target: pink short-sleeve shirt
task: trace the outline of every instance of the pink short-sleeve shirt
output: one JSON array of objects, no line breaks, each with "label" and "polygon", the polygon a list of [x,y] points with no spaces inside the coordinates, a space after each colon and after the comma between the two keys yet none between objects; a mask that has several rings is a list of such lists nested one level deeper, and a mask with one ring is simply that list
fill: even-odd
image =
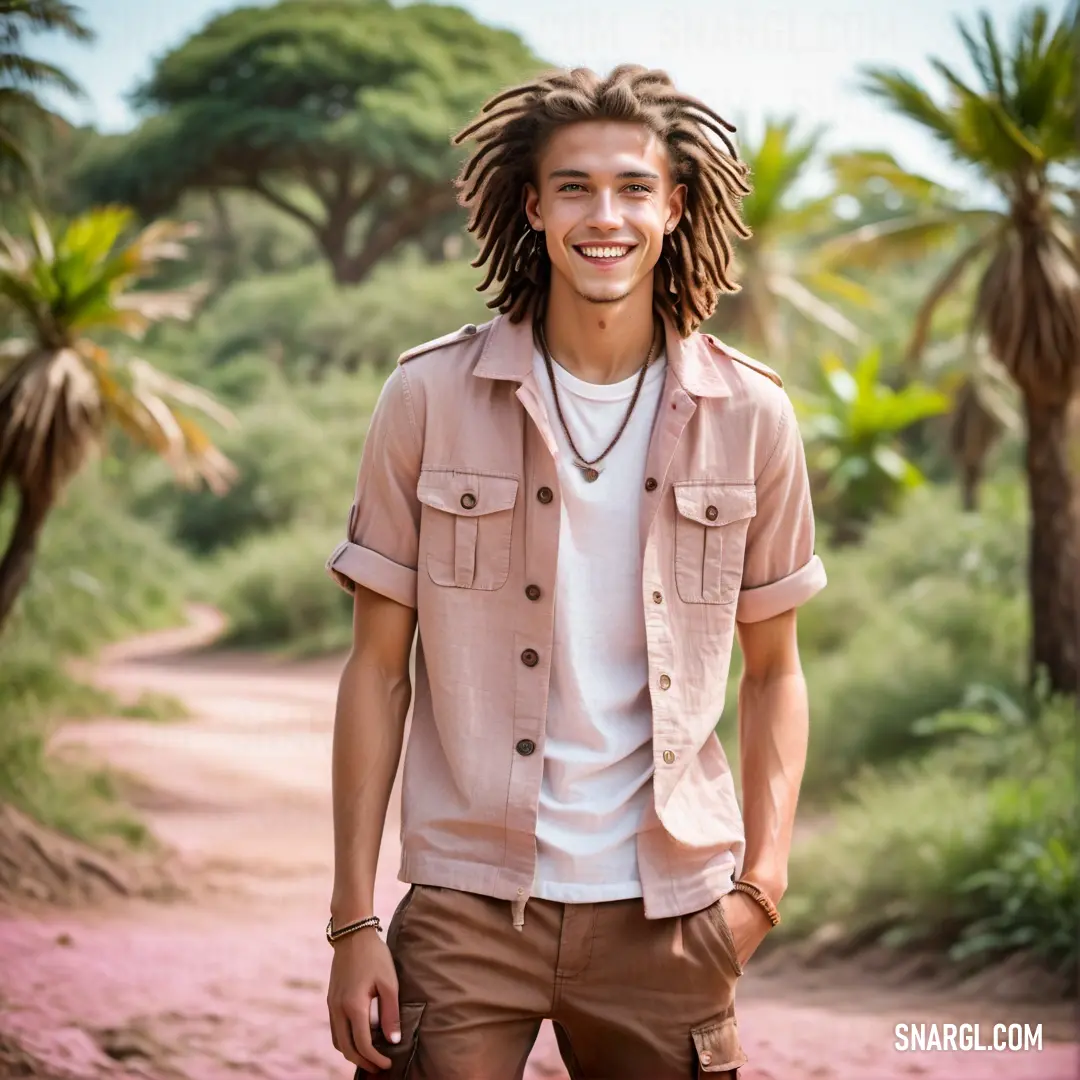
[{"label": "pink short-sleeve shirt", "polygon": [[[499,316],[404,353],[383,388],[368,431],[346,535],[327,561],[328,572],[348,591],[357,583],[417,609],[419,634],[411,732],[404,765],[401,880],[458,889],[519,902],[529,897],[536,861],[535,822],[542,781],[560,509],[553,429],[532,371],[532,324]],[[814,551],[814,521],[803,447],[789,398],[774,372],[705,334],[682,338],[667,324],[665,382],[649,445],[638,536],[643,563],[640,597],[645,621],[653,728],[653,796],[637,844],[646,916],[659,919],[702,909],[729,889],[745,852],[742,821],[729,764],[715,730],[724,705],[736,621],[762,621],[802,604],[826,585],[825,571]]]}]

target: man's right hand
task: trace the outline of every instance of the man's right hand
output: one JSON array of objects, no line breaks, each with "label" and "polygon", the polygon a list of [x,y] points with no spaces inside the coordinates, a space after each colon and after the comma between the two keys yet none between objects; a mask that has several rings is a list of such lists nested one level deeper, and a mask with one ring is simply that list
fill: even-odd
[{"label": "man's right hand", "polygon": [[392,1062],[373,1048],[372,1040],[371,1005],[373,1000],[378,1000],[379,1024],[386,1038],[394,1044],[400,1040],[397,975],[390,950],[373,929],[367,928],[350,934],[335,943],[327,1000],[334,1047],[349,1061],[369,1073],[389,1068]]}]

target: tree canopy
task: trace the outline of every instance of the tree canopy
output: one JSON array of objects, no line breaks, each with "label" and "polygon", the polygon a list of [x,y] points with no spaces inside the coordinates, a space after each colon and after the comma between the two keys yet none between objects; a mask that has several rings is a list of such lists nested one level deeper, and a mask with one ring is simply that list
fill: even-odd
[{"label": "tree canopy", "polygon": [[460,152],[450,146],[450,137],[495,89],[521,80],[541,65],[516,35],[481,24],[462,9],[422,3],[397,8],[385,0],[284,0],[272,8],[240,8],[224,14],[163,58],[134,98],[148,117],[133,135],[106,143],[84,169],[81,185],[93,201],[123,201],[152,216],[170,209],[185,190],[244,188],[310,228],[340,282],[360,282],[381,258],[456,206],[451,182]]}]

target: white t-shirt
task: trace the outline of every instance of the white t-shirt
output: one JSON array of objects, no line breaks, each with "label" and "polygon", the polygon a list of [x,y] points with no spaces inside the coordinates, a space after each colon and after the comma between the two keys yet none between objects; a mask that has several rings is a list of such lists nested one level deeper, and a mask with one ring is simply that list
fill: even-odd
[{"label": "white t-shirt", "polygon": [[[600,477],[590,484],[577,466],[557,414],[550,381],[542,356],[535,352],[534,368],[560,450],[558,470],[562,500],[554,607],[554,640],[544,755],[544,771],[537,821],[538,860],[533,895],[563,903],[602,902],[641,896],[636,838],[652,789],[652,726],[642,594],[642,570],[639,516],[650,436],[664,381],[664,356],[652,363],[628,425],[610,453],[598,465]],[[608,445],[624,417],[639,374],[615,384],[588,384],[554,363],[563,415],[581,454],[591,461]]]}]

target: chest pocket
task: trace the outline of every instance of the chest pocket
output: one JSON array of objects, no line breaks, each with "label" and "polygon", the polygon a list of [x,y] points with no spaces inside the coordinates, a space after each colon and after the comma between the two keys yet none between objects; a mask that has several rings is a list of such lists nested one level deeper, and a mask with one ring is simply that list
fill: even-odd
[{"label": "chest pocket", "polygon": [[729,604],[736,600],[740,591],[747,533],[750,521],[756,513],[756,489],[754,483],[727,483],[711,481],[683,481],[674,483],[676,510],[675,533],[675,579],[678,595],[686,603]]},{"label": "chest pocket", "polygon": [[423,469],[418,483],[417,496],[422,505],[421,520],[421,540],[426,556],[426,569],[432,581],[441,586],[494,591],[506,583],[510,566],[513,513],[519,484],[516,478],[479,472]]}]

